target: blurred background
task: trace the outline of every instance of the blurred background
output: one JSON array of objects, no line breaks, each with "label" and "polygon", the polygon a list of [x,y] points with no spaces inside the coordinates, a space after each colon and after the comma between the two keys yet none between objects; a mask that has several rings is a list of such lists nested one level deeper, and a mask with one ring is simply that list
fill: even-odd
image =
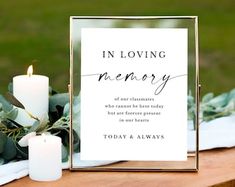
[{"label": "blurred background", "polygon": [[114,0],[68,0],[70,1],[59,0],[55,1],[51,0],[46,1],[36,0],[31,1],[27,0],[0,1],[0,93],[5,93],[7,89],[8,83],[12,81],[12,77],[19,74],[26,74],[27,67],[33,63],[35,74],[43,74],[49,76],[51,85],[56,90],[60,92],[66,92],[69,79],[69,16],[74,15],[121,15],[126,16],[130,15],[134,16],[169,15],[195,15],[199,16],[200,55],[200,81],[203,86],[202,93],[213,92],[216,94],[230,90],[235,87],[235,0],[229,0],[218,1],[212,0],[183,0],[179,1],[171,0],[126,0],[122,1]]}]

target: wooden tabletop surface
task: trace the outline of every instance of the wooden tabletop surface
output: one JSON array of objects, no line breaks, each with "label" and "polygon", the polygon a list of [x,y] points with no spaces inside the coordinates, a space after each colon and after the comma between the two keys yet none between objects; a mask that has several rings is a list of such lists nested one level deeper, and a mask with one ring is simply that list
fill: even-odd
[{"label": "wooden tabletop surface", "polygon": [[63,176],[60,180],[52,182],[38,182],[30,180],[28,176],[5,185],[7,187],[76,187],[107,187],[149,187],[156,186],[165,187],[193,187],[210,186],[223,187],[228,186],[230,187],[235,186],[235,147],[230,149],[218,149],[207,151],[200,152],[200,169],[198,173],[190,172],[189,173],[185,172],[74,172],[64,171]]}]

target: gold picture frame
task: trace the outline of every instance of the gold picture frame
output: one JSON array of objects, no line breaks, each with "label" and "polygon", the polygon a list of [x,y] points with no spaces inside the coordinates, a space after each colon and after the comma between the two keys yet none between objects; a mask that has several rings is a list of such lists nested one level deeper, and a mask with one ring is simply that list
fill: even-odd
[{"label": "gold picture frame", "polygon": [[[124,16],[70,16],[70,83],[69,87],[70,97],[70,159],[70,170],[85,171],[190,171],[197,172],[199,169],[199,123],[198,119],[199,111],[199,92],[200,88],[199,81],[199,60],[198,27],[198,16]],[[134,160],[130,161],[123,160],[102,162],[103,161],[87,161],[84,163],[80,160],[79,153],[75,153],[74,140],[80,138],[80,118],[80,105],[76,99],[80,97],[81,83],[81,28],[140,28],[186,28],[188,31],[188,67],[187,65],[188,73],[187,79],[188,85],[188,91],[194,99],[193,101],[194,109],[191,113],[193,117],[191,119],[194,129],[191,129],[190,134],[188,132],[188,139],[191,139],[191,150],[187,150],[187,159],[184,161],[163,161],[159,160],[155,161],[138,161]],[[74,131],[76,131],[79,137],[74,137]],[[80,148],[80,144],[76,146]],[[83,141],[81,138],[79,142]]]}]

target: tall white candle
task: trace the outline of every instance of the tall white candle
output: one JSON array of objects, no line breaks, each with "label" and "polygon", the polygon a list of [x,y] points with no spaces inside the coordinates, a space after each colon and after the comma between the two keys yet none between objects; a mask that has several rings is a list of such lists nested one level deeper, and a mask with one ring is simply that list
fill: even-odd
[{"label": "tall white candle", "polygon": [[[32,114],[34,116],[40,119],[46,119],[46,118],[48,114],[48,110],[49,86],[49,78],[45,76],[39,75],[33,75],[33,69],[30,65],[27,75],[23,75],[15,76],[13,79],[13,95],[25,106],[26,110]],[[20,109],[18,111],[18,115],[16,119],[16,121],[20,124],[24,126],[31,126],[36,121],[30,117],[24,110]]]},{"label": "tall white candle", "polygon": [[41,136],[36,136],[29,139],[29,175],[32,180],[41,181],[51,181],[59,179],[62,175],[61,152],[61,138],[55,136],[49,135],[43,135]]}]

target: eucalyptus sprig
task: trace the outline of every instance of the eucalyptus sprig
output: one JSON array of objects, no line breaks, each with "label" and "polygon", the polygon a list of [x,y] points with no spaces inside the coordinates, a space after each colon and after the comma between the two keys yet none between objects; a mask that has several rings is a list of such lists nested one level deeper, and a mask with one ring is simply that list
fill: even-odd
[{"label": "eucalyptus sprig", "polygon": [[[20,160],[28,158],[28,147],[20,145],[19,142],[26,137],[31,133],[37,134],[48,133],[61,137],[62,141],[62,161],[68,161],[69,145],[69,122],[70,122],[68,109],[69,107],[69,97],[68,93],[58,93],[54,91],[50,88],[49,107],[48,119],[40,119],[36,116],[33,115],[25,109],[24,105],[12,95],[11,91],[11,84],[10,87],[10,93],[6,93],[6,97],[0,95],[0,165],[13,160]],[[15,121],[18,113],[18,108],[25,110],[29,117],[36,120],[32,126],[25,126],[25,124],[20,124]],[[74,151],[80,151],[80,139],[77,131],[73,130],[74,138]],[[75,100],[74,107],[81,102],[79,95]],[[80,118],[78,118],[76,124],[79,125]]]},{"label": "eucalyptus sprig", "polygon": [[29,116],[29,117],[38,121],[40,121],[39,118],[33,115],[28,111],[26,109],[22,103],[13,96],[15,95],[13,95],[9,92],[7,92],[6,95],[7,98],[10,103],[15,106],[24,110]]},{"label": "eucalyptus sprig", "polygon": [[[199,118],[201,123],[205,121],[209,121],[213,120],[217,118],[231,115],[235,114],[235,89],[233,89],[227,93],[223,93],[215,97],[213,93],[208,93],[203,96],[201,101],[200,103],[200,107],[199,112],[200,110]],[[195,102],[194,97],[190,94],[189,93],[188,100],[188,112],[189,120],[194,120],[195,110]]]}]

